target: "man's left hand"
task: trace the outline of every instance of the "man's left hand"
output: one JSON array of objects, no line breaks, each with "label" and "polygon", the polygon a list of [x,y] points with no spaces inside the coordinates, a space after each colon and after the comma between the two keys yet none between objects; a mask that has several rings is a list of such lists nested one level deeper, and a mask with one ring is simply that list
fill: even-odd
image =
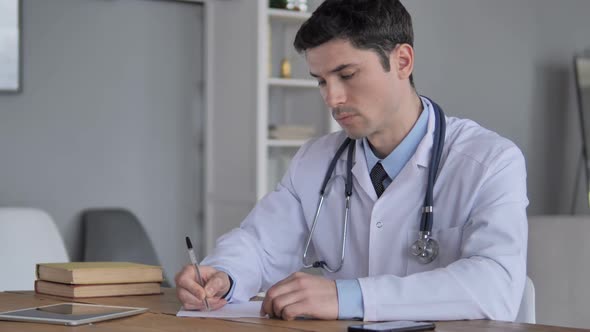
[{"label": "man's left hand", "polygon": [[311,318],[329,320],[336,320],[338,317],[338,305],[337,290],[335,281],[301,272],[296,272],[285,279],[272,286],[266,293],[266,296],[262,304],[261,313],[263,315],[267,314],[271,317],[281,318],[285,320],[292,320],[299,317]]}]

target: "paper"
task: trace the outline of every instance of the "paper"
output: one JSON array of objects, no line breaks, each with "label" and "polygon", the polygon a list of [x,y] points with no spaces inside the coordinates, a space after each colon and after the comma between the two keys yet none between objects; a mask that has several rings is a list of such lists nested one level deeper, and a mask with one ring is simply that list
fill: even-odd
[{"label": "paper", "polygon": [[227,304],[220,309],[208,312],[206,311],[201,311],[185,310],[181,308],[176,317],[197,317],[220,318],[263,318],[266,316],[260,316],[260,312],[262,301],[250,301],[252,302],[240,303],[233,303]]}]

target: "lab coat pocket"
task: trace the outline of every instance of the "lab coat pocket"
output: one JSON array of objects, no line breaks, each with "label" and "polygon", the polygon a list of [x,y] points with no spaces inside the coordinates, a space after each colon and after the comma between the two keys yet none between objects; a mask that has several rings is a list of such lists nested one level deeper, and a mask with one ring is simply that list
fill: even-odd
[{"label": "lab coat pocket", "polygon": [[438,242],[439,246],[439,251],[437,257],[431,262],[427,264],[423,264],[414,256],[410,252],[410,247],[418,238],[418,230],[414,229],[410,230],[407,235],[408,243],[408,261],[406,275],[432,270],[441,267],[445,267],[460,258],[461,237],[462,233],[462,226],[458,226],[456,227],[434,230],[432,238]]}]

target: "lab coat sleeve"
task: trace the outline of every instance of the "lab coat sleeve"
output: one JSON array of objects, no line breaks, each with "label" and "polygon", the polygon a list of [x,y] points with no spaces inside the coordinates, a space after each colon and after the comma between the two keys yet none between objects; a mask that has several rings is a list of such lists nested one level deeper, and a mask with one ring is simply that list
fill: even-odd
[{"label": "lab coat sleeve", "polygon": [[221,267],[233,276],[235,285],[232,301],[241,302],[247,301],[258,292],[266,290],[275,283],[283,279],[292,273],[303,268],[301,259],[307,228],[303,215],[301,204],[293,188],[293,175],[302,156],[312,142],[309,142],[301,148],[293,159],[288,171],[275,190],[260,200],[239,227],[220,237],[212,254],[205,258],[202,264]]},{"label": "lab coat sleeve", "polygon": [[445,267],[401,277],[385,275],[363,278],[359,279],[362,291],[365,311],[364,320],[369,321],[409,319],[420,320],[489,319],[511,321],[516,317],[523,292],[526,276],[527,223],[526,210],[528,203],[526,195],[526,175],[524,159],[519,149],[513,146],[502,152],[485,172],[485,177],[479,190],[474,193],[475,199],[469,218],[463,226],[462,240],[459,259]]}]

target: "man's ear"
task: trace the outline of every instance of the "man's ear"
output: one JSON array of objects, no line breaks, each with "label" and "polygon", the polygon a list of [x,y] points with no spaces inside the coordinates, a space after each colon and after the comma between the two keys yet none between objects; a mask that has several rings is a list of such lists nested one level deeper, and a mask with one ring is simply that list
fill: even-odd
[{"label": "man's ear", "polygon": [[413,72],[414,60],[414,51],[412,46],[408,44],[398,44],[390,54],[391,71],[396,71],[400,80],[408,79]]}]

